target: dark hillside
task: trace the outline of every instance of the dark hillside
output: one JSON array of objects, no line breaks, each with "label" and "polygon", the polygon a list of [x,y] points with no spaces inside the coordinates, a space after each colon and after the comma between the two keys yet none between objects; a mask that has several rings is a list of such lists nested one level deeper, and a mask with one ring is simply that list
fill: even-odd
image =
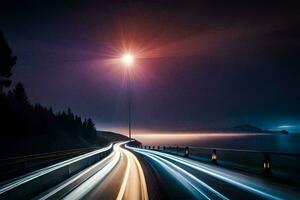
[{"label": "dark hillside", "polygon": [[69,149],[89,147],[97,145],[105,145],[109,143],[106,139],[98,137],[93,121],[90,119],[83,119],[72,112],[70,108],[65,111],[54,113],[51,108],[44,107],[39,104],[32,105],[28,100],[25,88],[21,83],[16,84],[15,88],[10,89],[12,72],[17,60],[17,56],[14,56],[2,32],[0,30],[0,158],[56,151]]},{"label": "dark hillside", "polygon": [[120,134],[108,131],[97,131],[97,134],[99,138],[110,141],[114,142],[119,141],[126,141],[130,139],[127,136]]},{"label": "dark hillside", "polygon": [[[39,153],[62,150],[69,149],[88,147],[96,145],[104,145],[109,143],[109,141],[103,138],[98,138],[96,130],[91,119],[82,120],[79,116],[73,114],[70,109],[66,112],[53,113],[52,109],[43,107],[37,104],[33,106],[18,94],[18,90],[15,89],[7,94],[2,93],[0,96],[0,138],[0,157],[6,157]],[[23,88],[21,90],[23,94],[26,94],[23,85],[19,84],[15,87]]]}]

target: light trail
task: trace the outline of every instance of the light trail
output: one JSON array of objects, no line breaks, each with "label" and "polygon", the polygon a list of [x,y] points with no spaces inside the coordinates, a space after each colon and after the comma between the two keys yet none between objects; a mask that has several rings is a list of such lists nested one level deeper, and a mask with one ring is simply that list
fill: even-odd
[{"label": "light trail", "polygon": [[[65,166],[109,149],[113,148],[113,152],[101,160],[70,177],[53,187],[33,198],[42,200],[49,199],[63,199],[67,200],[88,199],[146,200],[150,199],[143,170],[140,163],[137,158],[132,152],[121,147],[128,142],[122,142],[111,146],[70,159],[45,168],[25,176],[1,188],[2,191],[10,187],[17,187],[17,184],[21,184]],[[156,180],[151,178],[157,176],[149,173],[150,178],[148,183],[152,184],[161,183],[167,185],[160,185],[157,187],[163,187],[169,198],[176,198],[176,194],[182,194],[191,195],[197,199],[222,199],[227,200],[233,196],[242,192],[249,195],[266,199],[273,199],[277,200],[284,199],[293,199],[293,194],[289,194],[289,190],[285,190],[282,186],[266,182],[263,178],[253,177],[249,175],[218,167],[196,161],[186,158],[158,151],[142,149],[125,146],[129,149],[143,155],[150,164],[145,166],[150,168],[155,166],[155,172],[161,172],[162,177],[158,176]],[[174,194],[169,188],[180,188],[180,192]],[[153,192],[161,191],[154,187]],[[163,178],[167,174],[170,178]],[[161,182],[162,180],[167,182]]]},{"label": "light trail", "polygon": [[[186,166],[202,172],[206,174],[224,182],[226,182],[239,188],[255,194],[263,198],[280,200],[283,199],[274,195],[274,191],[270,191],[264,186],[247,180],[236,174],[225,173],[219,170],[212,169],[214,168],[212,167],[208,167],[196,161],[192,161],[192,160],[176,156],[161,152],[149,150],[127,147],[139,153],[141,153],[149,157],[151,156],[155,156],[159,157],[162,161],[169,162],[167,159],[171,160]],[[179,170],[183,170],[181,168],[177,166],[178,171]],[[176,166],[173,162],[172,164]],[[273,194],[270,193],[272,192]]]},{"label": "light trail", "polygon": [[122,184],[120,190],[116,199],[119,200],[121,200],[124,194],[126,189],[126,185],[128,181],[130,169],[131,167],[131,162],[129,162],[129,158],[130,159],[127,154],[126,155],[128,162],[126,169],[125,174],[123,178]]},{"label": "light trail", "polygon": [[114,152],[99,162],[93,165],[82,172],[76,175],[71,179],[64,182],[53,189],[49,191],[44,194],[40,195],[33,199],[45,200],[51,197],[68,186],[75,182],[86,175],[87,174],[93,170],[99,167],[101,167],[101,165],[105,165],[106,163],[107,162],[115,158],[116,154],[115,150]]},{"label": "light trail", "polygon": [[[123,174],[123,178],[117,177],[113,177],[114,182],[116,183],[116,187],[121,180],[120,188],[115,195],[115,199],[122,200],[120,199],[129,200],[149,200],[148,194],[147,187],[143,171],[141,166],[139,162],[135,156],[130,152],[120,147],[125,143],[118,143],[115,147],[112,155],[106,160],[100,161],[97,165],[107,162],[105,166],[74,189],[63,198],[65,200],[75,200],[85,198],[88,194],[94,190],[97,190],[97,187],[103,187],[107,185],[113,183],[105,179],[111,176],[114,170],[121,170],[122,168],[117,166],[126,166],[125,172],[121,171],[121,174]],[[76,181],[79,177],[75,177],[75,178],[60,186],[57,190],[62,189],[67,186],[70,182]],[[101,198],[102,193],[97,193],[95,198]],[[113,192],[111,191],[105,191],[108,192]]]},{"label": "light trail", "polygon": [[141,151],[134,149],[133,150],[135,151],[149,157],[150,158],[154,160],[170,173],[173,176],[181,183],[198,199],[221,199],[228,200],[228,198],[223,195],[190,173],[183,169],[177,166],[173,163],[158,156],[150,153]]},{"label": "light trail", "polygon": [[44,168],[33,172],[23,176],[14,181],[2,186],[0,189],[0,195],[10,190],[19,186],[32,180],[42,176],[53,171],[81,160],[94,155],[104,152],[112,148],[112,144],[104,148],[81,155],[74,158],[69,159]]},{"label": "light trail", "polygon": [[[190,173],[185,170],[184,170],[171,162],[164,160],[157,156],[156,156],[158,160],[165,161],[167,163],[179,172],[185,175],[185,177],[189,177],[191,179],[190,184],[198,191],[204,196],[208,199],[217,199],[215,198],[209,198],[208,195],[206,195],[204,191],[199,189],[199,187],[197,187],[197,183],[201,185],[205,189],[206,189],[210,192],[211,192],[215,195],[221,199],[228,200],[230,200],[229,199],[211,187],[207,184],[200,180],[196,177]],[[195,183],[196,181],[196,185]]]},{"label": "light trail", "polygon": [[127,164],[126,171],[123,180],[121,188],[118,195],[116,199],[118,200],[125,199],[131,200],[132,199],[140,199],[145,200],[149,199],[148,194],[146,183],[143,171],[141,166],[139,162],[135,156],[130,152],[128,150],[122,149],[120,150],[126,155],[128,163]]},{"label": "light trail", "polygon": [[110,162],[106,165],[100,170],[95,174],[79,186],[76,188],[66,196],[62,199],[69,200],[75,200],[83,198],[86,194],[90,191],[100,182],[107,176],[116,165],[120,159],[121,155],[119,146],[122,144],[119,144],[115,146],[114,150],[115,150]]}]

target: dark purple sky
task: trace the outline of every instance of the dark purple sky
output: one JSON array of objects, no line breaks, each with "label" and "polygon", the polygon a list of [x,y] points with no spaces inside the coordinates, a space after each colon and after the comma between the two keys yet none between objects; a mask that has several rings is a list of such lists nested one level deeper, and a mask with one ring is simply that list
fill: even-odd
[{"label": "dark purple sky", "polygon": [[69,107],[81,116],[93,118],[99,129],[121,127],[125,126],[127,114],[126,105],[126,93],[121,66],[106,64],[106,60],[119,55],[122,45],[131,45],[133,49],[142,51],[143,56],[138,60],[134,69],[133,98],[133,111],[134,127],[146,129],[191,129],[234,126],[243,123],[249,123],[267,128],[274,128],[285,125],[300,126],[300,10],[300,6],[292,2],[284,1],[280,4],[270,1],[231,2],[215,4],[198,1],[194,3],[181,1],[149,1],[145,3],[141,1],[69,1],[50,1],[0,1],[0,26],[18,59],[13,78],[15,82],[20,81],[24,83],[31,101],[53,107],[56,111]]}]

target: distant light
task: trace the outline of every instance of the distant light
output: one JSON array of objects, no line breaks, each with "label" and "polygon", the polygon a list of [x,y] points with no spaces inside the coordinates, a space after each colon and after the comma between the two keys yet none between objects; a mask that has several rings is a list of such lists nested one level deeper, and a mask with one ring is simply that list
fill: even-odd
[{"label": "distant light", "polygon": [[122,62],[128,67],[132,66],[132,65],[134,61],[134,56],[132,54],[128,53],[127,53],[123,55],[122,58]]},{"label": "distant light", "polygon": [[277,128],[293,128],[295,126],[291,125],[282,125]]}]

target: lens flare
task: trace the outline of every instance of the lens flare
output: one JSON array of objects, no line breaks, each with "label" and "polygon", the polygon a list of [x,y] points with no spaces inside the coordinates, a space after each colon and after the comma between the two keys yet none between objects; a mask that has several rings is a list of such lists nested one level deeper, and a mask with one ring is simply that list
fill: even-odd
[{"label": "lens flare", "polygon": [[132,54],[128,53],[127,53],[123,55],[122,58],[122,62],[128,67],[132,66],[132,65],[134,61],[134,56]]}]

